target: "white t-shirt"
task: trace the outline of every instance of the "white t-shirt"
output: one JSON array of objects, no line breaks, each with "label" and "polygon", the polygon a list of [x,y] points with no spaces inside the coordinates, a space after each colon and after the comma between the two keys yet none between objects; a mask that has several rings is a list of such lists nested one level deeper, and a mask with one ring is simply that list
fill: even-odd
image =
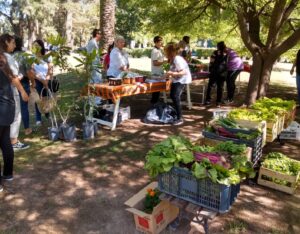
[{"label": "white t-shirt", "polygon": [[[8,65],[14,76],[19,77],[17,78],[22,79],[23,75],[19,73],[19,66],[17,62],[13,56],[8,53],[4,53],[5,56],[7,60]],[[13,85],[11,85],[11,86],[13,93],[14,96],[19,96],[19,93],[17,88]]]},{"label": "white t-shirt", "polygon": [[173,71],[178,72],[184,70],[186,74],[180,77],[176,77],[176,79],[172,79],[174,80],[172,82],[176,83],[180,82],[178,83],[184,84],[188,84],[192,82],[192,79],[189,67],[185,59],[182,57],[178,55],[174,58],[173,64],[172,62],[170,70]]},{"label": "white t-shirt", "polygon": [[128,55],[125,51],[122,50],[122,51],[118,48],[116,47],[111,51],[110,56],[110,63],[109,68],[107,71],[107,76],[109,76],[118,77],[121,72],[123,72],[119,69],[124,66],[129,66]]},{"label": "white t-shirt", "polygon": [[151,71],[152,75],[163,75],[164,72],[163,69],[162,65],[158,66],[155,66],[153,63],[153,61],[163,62],[164,60],[164,56],[161,49],[159,49],[155,47],[154,47],[151,53]]},{"label": "white t-shirt", "polygon": [[42,61],[41,59],[39,64],[34,64],[33,66],[36,76],[40,78],[41,79],[46,80],[46,78],[48,71],[48,63],[43,60]]},{"label": "white t-shirt", "polygon": [[96,49],[97,51],[99,47],[98,43],[94,37],[93,39],[91,39],[88,43],[86,47],[87,52],[90,53],[94,50]]}]

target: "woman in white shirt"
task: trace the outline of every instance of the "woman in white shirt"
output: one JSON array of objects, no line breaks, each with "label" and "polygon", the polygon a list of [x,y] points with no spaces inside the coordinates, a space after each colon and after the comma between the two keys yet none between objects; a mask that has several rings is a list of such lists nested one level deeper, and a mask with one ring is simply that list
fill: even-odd
[{"label": "woman in white shirt", "polygon": [[19,66],[17,62],[11,54],[14,50],[16,46],[14,37],[8,34],[3,34],[0,38],[0,50],[2,51],[6,58],[11,71],[15,79],[13,79],[12,84],[12,89],[14,97],[15,103],[15,117],[13,122],[10,127],[10,138],[14,151],[16,151],[29,148],[29,145],[22,143],[18,140],[21,121],[21,115],[20,94],[23,101],[28,102],[29,97],[20,82],[23,77],[19,70]]},{"label": "woman in white shirt", "polygon": [[[36,88],[38,94],[41,95],[42,89],[43,91],[42,96],[46,96],[47,95],[48,83],[51,78],[51,68],[50,64],[49,59],[45,58],[46,51],[45,49],[44,42],[41,40],[36,40],[33,44],[33,49],[32,49],[34,54],[39,61],[38,63],[34,63],[33,65],[33,69],[35,74],[35,90]],[[36,125],[41,125],[42,121],[42,118],[41,113],[38,108],[37,104],[35,104],[36,121]],[[49,113],[45,113],[45,117],[49,119]]]},{"label": "woman in white shirt", "polygon": [[165,54],[169,61],[171,66],[169,71],[166,74],[167,77],[172,78],[172,82],[171,87],[170,96],[173,102],[175,109],[177,113],[177,120],[172,124],[176,125],[179,125],[183,123],[182,114],[181,101],[180,103],[181,97],[181,95],[186,85],[192,82],[191,74],[187,63],[184,58],[178,55],[179,48],[177,44],[175,43],[169,43],[165,48]]},{"label": "woman in white shirt", "polygon": [[123,71],[127,71],[129,70],[129,66],[128,55],[123,49],[125,46],[125,40],[122,36],[118,36],[115,40],[115,46],[113,50],[111,51],[110,56],[110,63],[109,67],[107,71],[107,77],[110,78],[114,77],[115,78],[119,76]]}]

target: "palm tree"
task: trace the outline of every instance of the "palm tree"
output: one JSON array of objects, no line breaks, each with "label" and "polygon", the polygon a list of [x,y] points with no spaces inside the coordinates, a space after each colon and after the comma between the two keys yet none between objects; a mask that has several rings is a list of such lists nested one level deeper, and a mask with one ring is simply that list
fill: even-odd
[{"label": "palm tree", "polygon": [[101,0],[100,3],[100,23],[102,38],[102,48],[107,50],[108,46],[112,43],[113,43],[115,34],[115,21],[116,23],[115,14],[116,4],[116,0]]}]

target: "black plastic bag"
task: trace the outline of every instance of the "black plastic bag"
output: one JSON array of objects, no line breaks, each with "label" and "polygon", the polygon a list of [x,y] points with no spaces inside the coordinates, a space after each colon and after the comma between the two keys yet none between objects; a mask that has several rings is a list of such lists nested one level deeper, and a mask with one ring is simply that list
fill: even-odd
[{"label": "black plastic bag", "polygon": [[157,103],[149,110],[148,111],[146,115],[142,121],[145,123],[156,124],[172,124],[177,118],[177,114],[175,109],[171,106],[167,104],[163,103]]}]

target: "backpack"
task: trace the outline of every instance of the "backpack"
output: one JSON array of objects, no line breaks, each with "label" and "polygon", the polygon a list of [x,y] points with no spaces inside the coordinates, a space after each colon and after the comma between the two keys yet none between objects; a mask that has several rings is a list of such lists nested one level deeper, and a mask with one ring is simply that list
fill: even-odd
[{"label": "backpack", "polygon": [[142,121],[145,123],[150,124],[172,124],[177,118],[177,114],[175,109],[169,105],[164,103],[157,103],[149,110],[148,110],[146,115],[143,119]]}]

